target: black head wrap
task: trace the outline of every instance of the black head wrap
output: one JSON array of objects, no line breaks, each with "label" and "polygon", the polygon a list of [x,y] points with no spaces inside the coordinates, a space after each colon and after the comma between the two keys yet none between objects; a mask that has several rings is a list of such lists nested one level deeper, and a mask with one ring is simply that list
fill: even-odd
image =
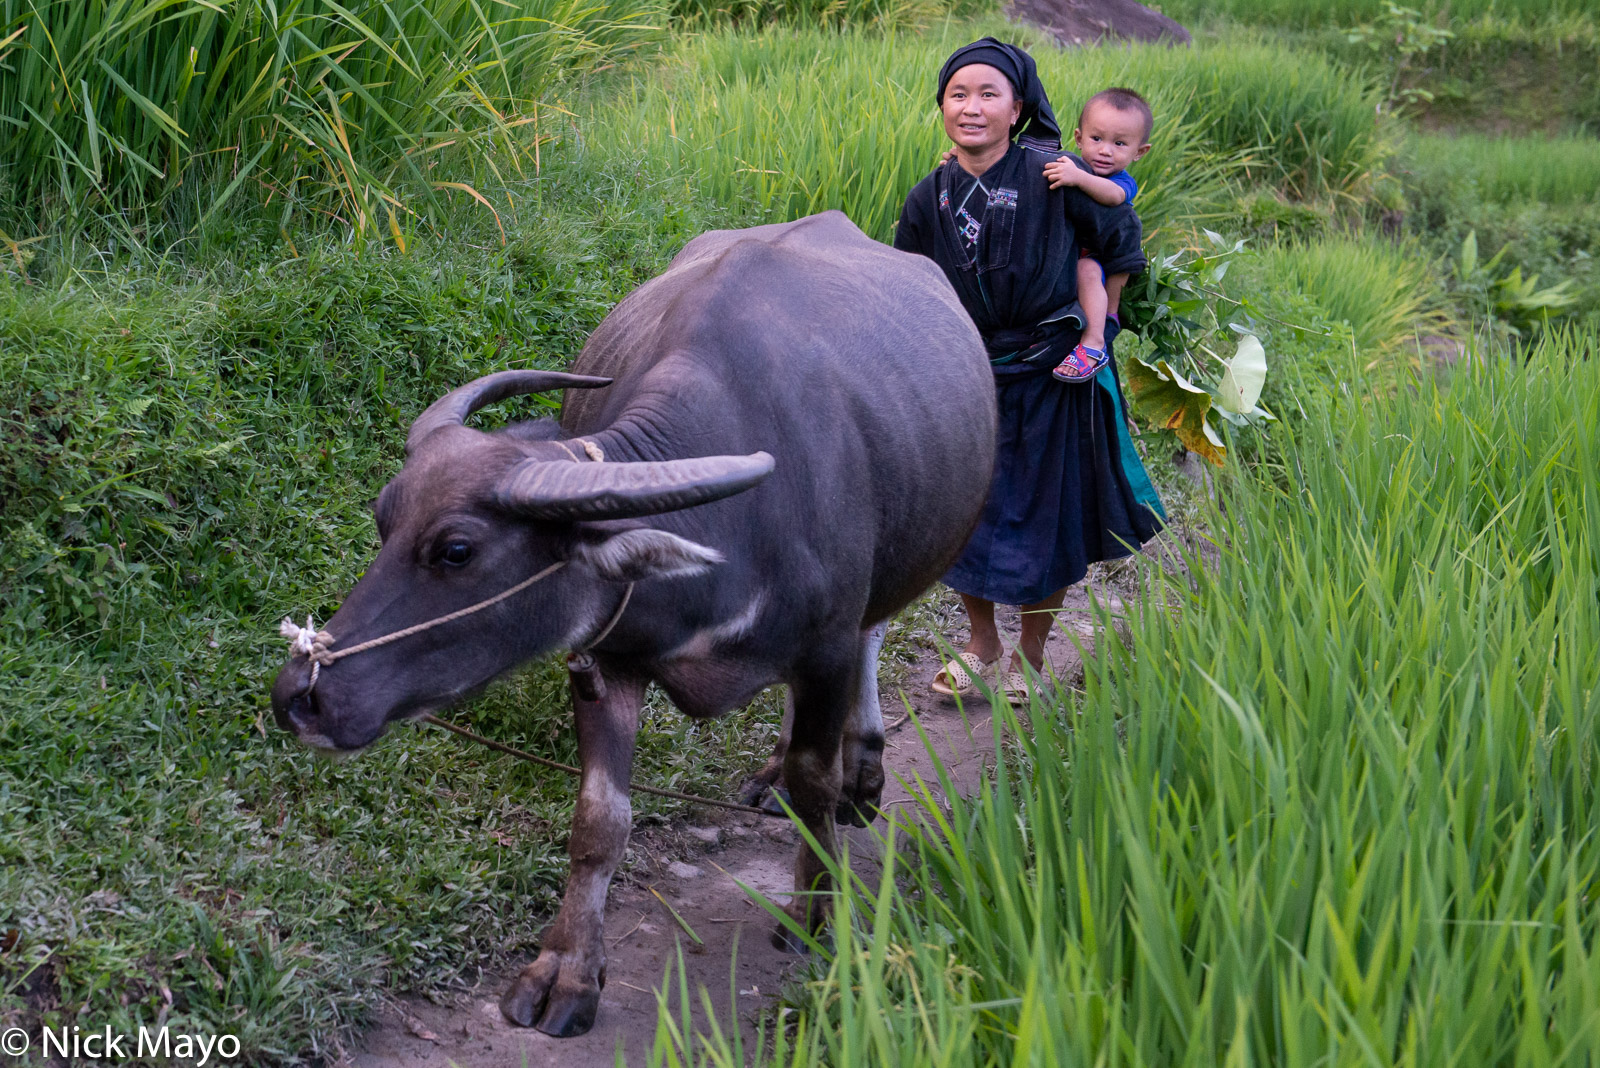
[{"label": "black head wrap", "polygon": [[1037,72],[1035,62],[1026,51],[991,37],[986,37],[953,52],[940,70],[936,100],[941,106],[948,82],[955,72],[969,64],[987,64],[1005,74],[1022,106],[1017,121],[1010,130],[1010,137],[1028,146],[1057,152],[1061,146],[1061,131]]}]

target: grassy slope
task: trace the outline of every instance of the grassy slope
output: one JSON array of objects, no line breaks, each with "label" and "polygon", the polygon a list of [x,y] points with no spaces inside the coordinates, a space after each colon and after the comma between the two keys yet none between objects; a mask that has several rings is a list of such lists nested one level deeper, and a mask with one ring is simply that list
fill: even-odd
[{"label": "grassy slope", "polygon": [[[748,200],[784,219],[828,208],[841,208],[871,235],[887,241],[904,194],[936,162],[944,144],[932,100],[933,74],[951,47],[985,31],[1018,37],[1015,27],[954,25],[924,36],[842,37],[822,32],[711,35],[683,42],[663,67],[644,74],[601,115],[596,141],[627,157],[655,160],[694,175],[698,186],[725,202]],[[1106,84],[1131,84],[1150,95],[1159,121],[1152,152],[1132,169],[1141,182],[1140,211],[1148,233],[1189,225],[1198,213],[1215,212],[1223,177],[1270,186],[1298,197],[1359,199],[1387,148],[1373,121],[1372,88],[1328,63],[1261,44],[1218,51],[1179,51],[1149,46],[1071,54],[1036,46],[1040,70],[1069,133],[1081,101]]]}]

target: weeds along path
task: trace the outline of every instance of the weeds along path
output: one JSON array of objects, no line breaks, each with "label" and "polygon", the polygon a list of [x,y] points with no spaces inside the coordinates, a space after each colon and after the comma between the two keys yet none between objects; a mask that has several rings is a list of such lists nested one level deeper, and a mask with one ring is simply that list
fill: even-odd
[{"label": "weeds along path", "polygon": [[[732,1000],[748,1041],[755,1037],[758,1012],[771,1005],[785,982],[803,972],[803,959],[774,949],[768,940],[775,921],[743,891],[741,884],[782,901],[792,884],[791,866],[799,838],[788,821],[702,809],[695,821],[636,833],[608,899],[606,926],[608,977],[596,1026],[585,1036],[560,1041],[504,1022],[497,1000],[514,973],[486,974],[475,990],[450,1000],[408,996],[391,999],[348,1062],[360,1068],[416,1068],[454,1064],[469,1068],[613,1065],[620,1047],[628,1065],[645,1063],[656,1033],[658,994],[669,966],[676,970],[679,945],[699,1027],[706,1022],[699,1003],[703,986],[721,1019],[727,1020]],[[905,713],[912,709],[959,792],[974,793],[994,753],[990,709],[981,696],[965,703],[965,710],[926,689],[940,659],[934,650],[925,648],[905,676],[904,686],[885,686],[881,696],[887,726],[885,811],[891,814],[909,798],[904,782],[938,781],[931,757]],[[1080,585],[1072,590],[1046,652],[1059,679],[1075,681],[1082,676],[1078,643],[1092,650],[1094,634],[1090,596]],[[879,849],[870,830],[849,830],[849,847],[863,869],[875,868]],[[1016,609],[1001,609],[1002,628],[1014,637],[1018,622]],[[1102,592],[1102,606],[1118,612],[1121,598]],[[704,943],[695,946],[685,925]]]}]

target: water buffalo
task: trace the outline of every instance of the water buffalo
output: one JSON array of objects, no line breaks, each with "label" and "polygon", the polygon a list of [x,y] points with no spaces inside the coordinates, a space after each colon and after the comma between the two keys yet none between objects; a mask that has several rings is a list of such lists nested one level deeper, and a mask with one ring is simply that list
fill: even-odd
[{"label": "water buffalo", "polygon": [[[570,373],[510,370],[479,379],[434,402],[410,428],[405,465],[375,503],[381,551],[312,647],[309,640],[279,673],[271,697],[278,724],[320,750],[351,751],[372,743],[390,723],[451,705],[547,650],[591,646],[602,685],[572,687],[582,776],[569,845],[571,871],[563,903],[540,949],[500,1001],[510,1021],[564,1037],[592,1027],[605,977],[602,908],[630,829],[629,787],[638,716],[647,683],[658,683],[685,714],[709,718],[742,706],[775,682],[790,687],[782,772],[796,812],[823,848],[832,848],[834,819],[875,812],[883,781],[876,670],[884,622],[942,575],[974,527],[990,483],[996,430],[992,381],[979,335],[935,264],[870,240],[838,211],[788,223],[708,233],[691,241],[661,276],[643,285],[606,316]],[[490,434],[463,425],[473,410],[512,394],[566,387],[562,419],[513,424]],[[542,574],[538,582],[480,610],[360,651],[356,646],[468,608]],[[820,859],[803,846],[795,866],[796,891],[826,889]],[[826,911],[798,892],[789,913],[815,931]]]}]

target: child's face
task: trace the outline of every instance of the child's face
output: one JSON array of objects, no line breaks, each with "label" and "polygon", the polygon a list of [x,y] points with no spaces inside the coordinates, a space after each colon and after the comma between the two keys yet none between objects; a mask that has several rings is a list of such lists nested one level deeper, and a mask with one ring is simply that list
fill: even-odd
[{"label": "child's face", "polygon": [[1144,156],[1152,146],[1145,139],[1143,116],[1136,110],[1121,110],[1104,101],[1093,103],[1086,109],[1081,119],[1082,124],[1073,134],[1079,156],[1087,163],[1095,174],[1104,177],[1126,169],[1128,165]]}]

